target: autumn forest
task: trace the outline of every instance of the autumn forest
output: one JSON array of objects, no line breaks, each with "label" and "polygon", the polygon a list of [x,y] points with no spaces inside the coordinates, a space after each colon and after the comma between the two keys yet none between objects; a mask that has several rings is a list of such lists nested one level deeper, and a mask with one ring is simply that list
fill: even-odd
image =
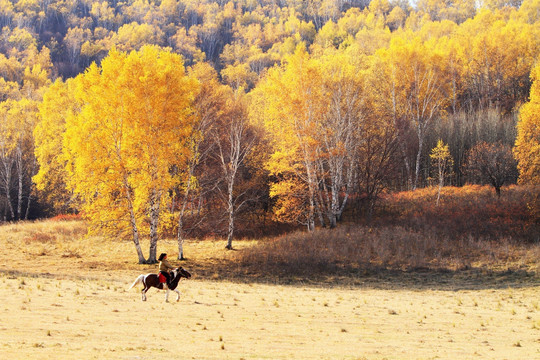
[{"label": "autumn forest", "polygon": [[[384,196],[402,191],[436,189],[435,207],[444,200],[443,187],[476,184],[491,186],[494,196],[500,196],[504,185],[515,184],[537,188],[540,183],[540,0],[509,1],[419,0],[413,4],[403,0],[232,0],[228,1],[192,0],[0,0],[0,213],[2,222],[56,216],[83,216],[98,233],[134,241],[140,263],[156,261],[157,240],[166,235],[177,239],[180,258],[185,237],[217,235],[227,239],[227,247],[232,249],[234,236],[260,234],[276,228],[301,227],[308,230],[339,227],[339,221],[370,222]],[[139,242],[142,237],[150,239],[149,259],[144,256]],[[540,214],[537,201],[529,204],[530,212]]]}]

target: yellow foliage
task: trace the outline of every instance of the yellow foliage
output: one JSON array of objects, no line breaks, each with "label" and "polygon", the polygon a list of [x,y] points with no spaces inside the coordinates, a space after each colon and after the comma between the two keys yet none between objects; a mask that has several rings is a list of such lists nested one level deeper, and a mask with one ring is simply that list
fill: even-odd
[{"label": "yellow foliage", "polygon": [[66,188],[67,174],[65,168],[65,160],[62,156],[63,145],[62,141],[65,130],[66,118],[78,110],[79,106],[73,96],[74,81],[63,82],[59,79],[47,89],[39,106],[39,120],[34,130],[35,148],[35,154],[39,167],[39,172],[32,178],[39,192],[56,211],[63,213],[69,210],[71,193]]},{"label": "yellow foliage", "polygon": [[256,80],[257,74],[251,71],[248,64],[244,63],[245,64],[233,65],[229,65],[222,70],[221,74],[225,82],[234,89],[245,88],[249,88]]},{"label": "yellow foliage", "polygon": [[148,44],[159,44],[161,41],[162,31],[155,27],[146,23],[140,24],[133,22],[129,24],[126,24],[119,28],[117,34],[114,35],[112,40],[119,50],[127,51],[136,50]]},{"label": "yellow foliage", "polygon": [[532,86],[530,96],[530,101],[521,107],[520,112],[518,126],[518,136],[515,143],[514,152],[515,157],[518,162],[518,167],[520,174],[520,182],[540,185],[540,63],[538,63],[531,73]]},{"label": "yellow foliage", "polygon": [[436,147],[433,148],[430,154],[430,157],[436,169],[437,174],[439,182],[439,186],[443,186],[444,178],[448,175],[448,171],[452,169],[453,163],[453,159],[451,155],[449,150],[449,146],[442,141],[443,140],[438,140]]},{"label": "yellow foliage", "polygon": [[125,53],[114,50],[103,61],[100,68],[94,64],[82,75],[77,78],[76,97],[83,104],[79,113],[67,118],[64,140],[64,155],[67,160],[68,186],[84,200],[83,212],[96,225],[109,227],[116,232],[126,233],[135,229],[135,225],[143,229],[144,220],[158,221],[160,204],[166,200],[167,192],[177,181],[169,170],[174,164],[181,168],[191,154],[186,139],[191,133],[191,129],[196,119],[192,112],[192,103],[198,83],[186,75],[181,57],[154,47],[145,46],[138,52]]}]

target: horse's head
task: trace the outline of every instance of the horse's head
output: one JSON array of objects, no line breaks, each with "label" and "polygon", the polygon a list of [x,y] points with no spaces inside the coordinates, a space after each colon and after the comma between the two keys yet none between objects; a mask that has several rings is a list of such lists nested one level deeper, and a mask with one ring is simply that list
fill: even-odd
[{"label": "horse's head", "polygon": [[191,274],[182,267],[180,267],[176,269],[176,271],[179,277],[183,277],[187,279],[189,279],[191,276]]}]

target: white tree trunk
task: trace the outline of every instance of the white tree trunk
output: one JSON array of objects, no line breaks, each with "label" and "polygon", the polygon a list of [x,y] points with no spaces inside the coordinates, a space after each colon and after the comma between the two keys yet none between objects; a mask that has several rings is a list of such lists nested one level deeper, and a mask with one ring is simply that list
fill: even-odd
[{"label": "white tree trunk", "polygon": [[12,170],[12,166],[13,164],[10,158],[3,157],[2,162],[3,167],[2,182],[2,186],[4,190],[6,197],[6,201],[8,204],[9,212],[10,210],[11,219],[15,219],[15,213],[13,207],[11,196],[11,192]]},{"label": "white tree trunk", "polygon": [[159,220],[161,197],[161,191],[156,190],[152,190],[150,212],[150,242],[149,257],[146,263],[152,264],[157,263],[157,253],[158,231]]},{"label": "white tree trunk", "polygon": [[16,165],[18,180],[18,185],[17,208],[17,220],[20,220],[22,215],[23,188],[23,162],[22,149],[18,146],[16,150]]},{"label": "white tree trunk", "polygon": [[127,180],[126,176],[124,176],[124,190],[126,193],[126,197],[128,202],[130,218],[130,226],[131,224],[133,242],[136,248],[138,259],[139,264],[145,264],[146,260],[143,254],[139,239],[139,234],[138,229],[134,207],[132,201],[130,189]]}]

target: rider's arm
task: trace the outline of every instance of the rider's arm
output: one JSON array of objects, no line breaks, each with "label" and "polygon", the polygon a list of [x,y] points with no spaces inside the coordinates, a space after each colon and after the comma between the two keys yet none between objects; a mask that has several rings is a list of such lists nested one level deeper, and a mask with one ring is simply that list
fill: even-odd
[{"label": "rider's arm", "polygon": [[167,260],[163,260],[163,263],[167,269],[168,270],[173,270],[174,268]]}]

